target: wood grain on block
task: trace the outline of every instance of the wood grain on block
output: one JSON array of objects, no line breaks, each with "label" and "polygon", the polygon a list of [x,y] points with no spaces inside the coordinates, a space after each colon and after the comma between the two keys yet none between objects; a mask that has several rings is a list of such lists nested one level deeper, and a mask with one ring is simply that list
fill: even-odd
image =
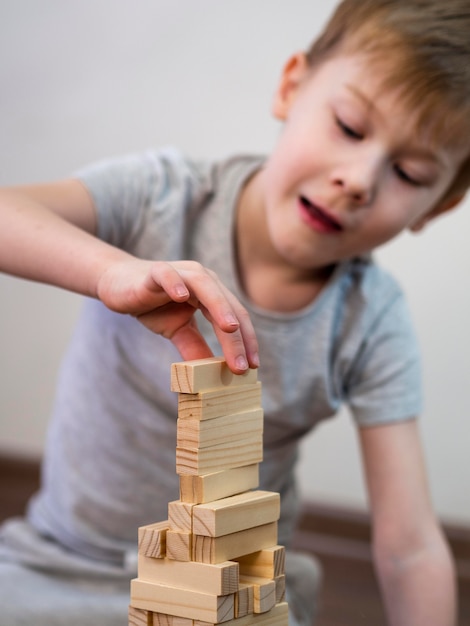
[{"label": "wood grain on block", "polygon": [[167,586],[134,578],[131,582],[131,605],[136,608],[192,619],[213,623],[218,623],[233,619],[234,615],[234,594],[220,596]]},{"label": "wood grain on block", "polygon": [[257,408],[261,407],[261,381],[250,384],[244,384],[239,386],[223,387],[199,392],[195,394],[178,394],[178,417],[182,419],[189,418],[203,420],[216,418],[225,415]]},{"label": "wood grain on block", "polygon": [[128,626],[153,626],[153,613],[144,609],[138,609],[129,605],[128,614]]},{"label": "wood grain on block", "polygon": [[226,441],[220,444],[206,448],[200,449],[184,448],[176,447],[176,470],[179,475],[202,475],[261,462],[263,457],[263,446],[262,435],[233,441]]},{"label": "wood grain on block", "polygon": [[233,560],[245,554],[257,551],[269,546],[277,544],[277,522],[270,523],[219,537],[209,537],[201,535],[193,535],[192,540],[192,560],[205,563],[218,563],[229,560]]},{"label": "wood grain on block", "polygon": [[179,501],[173,501],[168,503],[168,522],[171,530],[182,530],[188,532],[192,532],[192,511],[193,505],[191,504]]},{"label": "wood grain on block", "polygon": [[274,578],[274,581],[276,585],[276,603],[284,602],[285,598],[286,588],[286,579],[285,575],[281,575]]},{"label": "wood grain on block", "polygon": [[150,614],[153,615],[153,626],[193,626],[193,620],[189,618],[185,618],[161,613],[154,612]]},{"label": "wood grain on block", "polygon": [[153,617],[152,626],[173,626],[173,624],[174,616],[162,613],[152,612],[151,614]]},{"label": "wood grain on block", "polygon": [[260,408],[202,421],[197,419],[187,418],[177,420],[177,446],[188,448],[204,448],[220,444],[230,440],[236,440],[245,439],[254,436],[262,436],[263,432],[263,410]]},{"label": "wood grain on block", "polygon": [[171,367],[171,390],[175,392],[184,393],[197,393],[203,390],[221,387],[238,386],[257,382],[257,370],[253,369],[249,369],[242,374],[237,375],[232,372],[227,365],[223,357],[211,357],[204,359],[196,360],[177,363],[173,363]]},{"label": "wood grain on block", "polygon": [[239,590],[235,594],[234,610],[235,618],[242,617],[254,613],[254,589],[252,585],[244,583],[239,583]]},{"label": "wood grain on block", "polygon": [[193,534],[198,535],[204,535],[215,537],[234,533],[239,531],[277,521],[280,515],[280,493],[259,490],[247,492],[203,504],[195,505],[193,509]]},{"label": "wood grain on block", "polygon": [[166,551],[166,533],[169,528],[169,521],[163,521],[143,526],[138,529],[138,553],[146,556],[156,558],[164,558]]},{"label": "wood grain on block", "polygon": [[197,563],[192,561],[186,562],[168,559],[154,559],[140,555],[138,555],[138,578],[150,582],[156,582],[168,586],[173,586],[216,595],[227,595],[238,591],[239,575],[239,565],[235,562],[227,561],[216,564]]},{"label": "wood grain on block", "polygon": [[180,487],[180,497],[181,501],[195,504],[206,503],[250,490],[255,489],[259,486],[259,465],[257,464],[234,468],[200,476],[184,475],[180,475],[179,479]]},{"label": "wood grain on block", "polygon": [[276,585],[274,580],[270,579],[251,576],[240,576],[240,583],[252,585],[254,590],[254,613],[264,613],[272,609],[276,603]]},{"label": "wood grain on block", "polygon": [[192,534],[189,532],[181,530],[181,531],[169,529],[166,534],[166,556],[170,559],[186,562],[192,560]]},{"label": "wood grain on block", "polygon": [[272,545],[252,554],[246,554],[236,559],[240,566],[240,574],[245,575],[256,576],[273,579],[281,575],[285,574],[285,547],[278,545]]},{"label": "wood grain on block", "polygon": [[[284,602],[276,605],[268,612],[260,614],[254,614],[232,620],[225,623],[225,626],[288,626],[288,604]],[[205,624],[198,620],[194,620],[194,626],[216,626],[215,623],[211,624]]]},{"label": "wood grain on block", "polygon": [[[172,616],[172,625],[170,626],[193,626],[194,620],[191,618],[185,618],[178,616]],[[158,626],[159,625],[155,623],[155,617],[154,620],[154,626]]]}]

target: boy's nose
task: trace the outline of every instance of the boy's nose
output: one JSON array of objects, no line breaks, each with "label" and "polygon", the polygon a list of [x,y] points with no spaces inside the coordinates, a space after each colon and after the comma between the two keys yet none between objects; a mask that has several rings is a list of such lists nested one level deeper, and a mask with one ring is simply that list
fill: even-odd
[{"label": "boy's nose", "polygon": [[351,163],[347,166],[344,166],[333,174],[332,179],[333,184],[343,193],[354,206],[359,207],[366,206],[371,203],[374,197],[376,190],[378,178],[378,164],[375,159],[368,163],[359,162]]},{"label": "boy's nose", "polygon": [[365,178],[361,179],[359,177],[337,176],[333,181],[336,187],[341,189],[341,190],[355,206],[360,207],[367,205],[371,202],[373,195],[373,185],[372,181]]}]

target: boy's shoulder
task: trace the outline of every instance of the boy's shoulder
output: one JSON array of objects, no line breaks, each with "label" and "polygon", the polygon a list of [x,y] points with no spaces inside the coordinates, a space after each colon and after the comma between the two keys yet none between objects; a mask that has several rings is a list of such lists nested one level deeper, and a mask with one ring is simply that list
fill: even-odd
[{"label": "boy's shoulder", "polygon": [[362,291],[367,292],[376,296],[375,300],[380,300],[381,296],[387,293],[396,295],[403,294],[403,289],[398,279],[394,276],[392,272],[381,264],[373,254],[366,254],[347,261],[344,265],[344,272],[348,275],[348,279],[353,283],[355,287]]},{"label": "boy's shoulder", "polygon": [[202,159],[183,157],[188,168],[202,178],[206,178],[208,184],[210,184],[215,188],[225,184],[230,185],[241,178],[248,176],[257,169],[262,166],[266,159],[266,155],[243,153],[238,153],[218,158],[208,158]]},{"label": "boy's shoulder", "polygon": [[407,324],[412,320],[405,292],[400,282],[391,271],[384,267],[371,254],[344,262],[338,269],[335,290],[337,295],[334,299],[339,310],[337,313],[347,326],[353,328],[371,328],[380,320],[388,319],[391,324],[406,321]]},{"label": "boy's shoulder", "polygon": [[266,159],[265,155],[243,153],[230,155],[218,158],[205,157],[201,158],[190,156],[184,151],[172,145],[155,148],[150,148],[143,151],[114,156],[96,161],[78,170],[75,175],[86,180],[105,182],[114,178],[123,186],[127,184],[140,187],[147,186],[156,186],[165,190],[170,188],[192,186],[202,188],[209,192],[227,181],[228,184],[246,171],[258,168]]}]

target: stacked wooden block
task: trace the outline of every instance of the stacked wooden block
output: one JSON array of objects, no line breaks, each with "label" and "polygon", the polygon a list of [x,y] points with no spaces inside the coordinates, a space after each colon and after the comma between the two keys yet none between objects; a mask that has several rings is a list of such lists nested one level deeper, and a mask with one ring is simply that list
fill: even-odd
[{"label": "stacked wooden block", "polygon": [[172,390],[178,393],[178,411],[176,467],[180,482],[180,500],[168,503],[168,519],[139,528],[138,577],[131,582],[129,626],[208,626],[222,623],[226,626],[288,626],[288,608],[285,600],[284,547],[277,545],[277,522],[280,512],[280,498],[278,493],[258,490],[259,464],[262,459],[263,413],[261,406],[261,388],[255,369],[237,377],[230,371],[222,358],[215,358],[172,364]]}]

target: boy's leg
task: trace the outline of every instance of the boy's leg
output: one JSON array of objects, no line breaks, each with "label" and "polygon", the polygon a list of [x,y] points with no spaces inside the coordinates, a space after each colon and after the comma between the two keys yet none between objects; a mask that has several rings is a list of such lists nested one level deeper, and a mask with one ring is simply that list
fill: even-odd
[{"label": "boy's leg", "polygon": [[319,598],[322,579],[322,569],[318,560],[310,555],[303,553],[294,552],[286,550],[286,599],[289,604],[289,626],[312,626],[318,610]]},{"label": "boy's leg", "polygon": [[6,626],[81,626],[128,626],[129,583],[117,585],[115,581],[86,580],[69,577],[46,574],[15,563],[0,562],[0,622]]},{"label": "boy's leg", "polygon": [[24,519],[16,518],[7,521],[0,526],[0,625],[12,626],[127,626],[131,571],[126,572],[124,568],[114,568],[104,563],[87,559],[66,550],[59,545],[41,536]]}]

